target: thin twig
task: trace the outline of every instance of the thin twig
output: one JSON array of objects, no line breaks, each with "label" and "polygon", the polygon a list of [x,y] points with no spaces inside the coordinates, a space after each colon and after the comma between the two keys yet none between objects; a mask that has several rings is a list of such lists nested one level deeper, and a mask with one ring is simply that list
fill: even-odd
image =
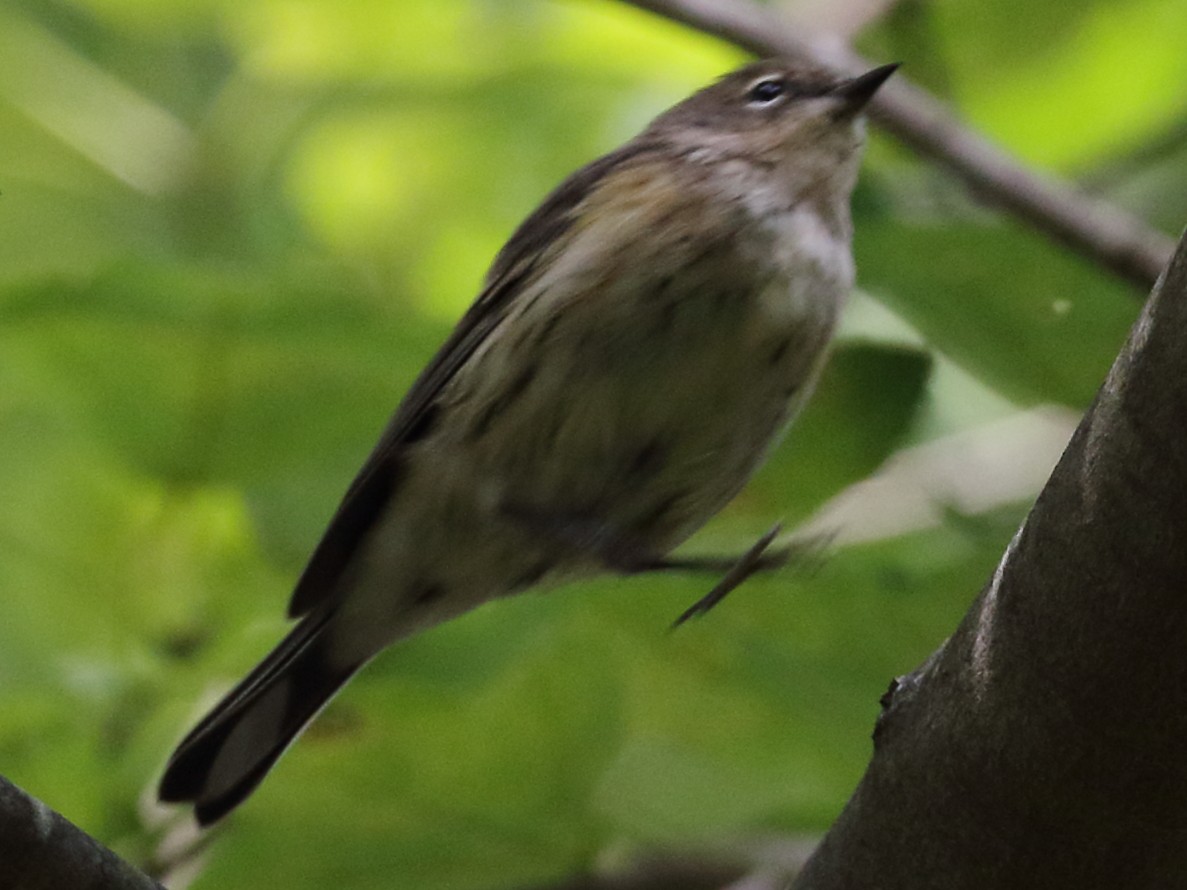
[{"label": "thin twig", "polygon": [[855,36],[875,22],[889,15],[900,0],[785,0],[785,2],[772,4],[772,8],[777,8],[793,25],[810,24],[818,30],[847,40]]},{"label": "thin twig", "polygon": [[[908,81],[901,71],[875,96],[869,115],[879,125],[921,155],[948,169],[983,199],[1002,208],[1146,292],[1169,261],[1175,242],[1124,209],[1087,195],[1054,178],[1030,170],[990,142],[961,124],[942,101]],[[778,55],[809,60],[847,74],[868,70],[872,65],[835,40],[800,40],[785,21],[750,0],[623,0],[627,3],[722,38],[759,55]]]},{"label": "thin twig", "polygon": [[725,846],[703,845],[695,850],[654,851],[633,860],[618,862],[612,867],[595,868],[591,873],[532,886],[531,890],[768,890],[789,886],[819,844],[820,838],[815,836],[791,836],[759,839]]}]

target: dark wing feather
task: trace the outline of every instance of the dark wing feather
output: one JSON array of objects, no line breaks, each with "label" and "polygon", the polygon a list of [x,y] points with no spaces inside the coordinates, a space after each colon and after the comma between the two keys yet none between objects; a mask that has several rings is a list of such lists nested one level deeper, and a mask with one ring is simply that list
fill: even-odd
[{"label": "dark wing feather", "polygon": [[486,279],[483,291],[409,390],[377,444],[351,484],[297,584],[287,611],[291,618],[300,617],[332,597],[351,558],[398,488],[402,447],[433,405],[444,387],[504,318],[508,307],[521,290],[521,285],[532,277],[542,256],[574,224],[573,210],[612,172],[658,147],[653,143],[633,142],[593,162],[568,178],[523,222],[496,257]]},{"label": "dark wing feather", "polygon": [[[228,693],[219,702],[181,741],[170,758],[160,785],[159,794],[162,801],[177,802],[195,799],[200,792],[213,761],[225,740],[225,733],[235,726],[234,718],[280,675],[323,631],[333,613],[311,617],[295,626],[274,650]],[[207,741],[212,734],[220,734],[213,745]]]}]

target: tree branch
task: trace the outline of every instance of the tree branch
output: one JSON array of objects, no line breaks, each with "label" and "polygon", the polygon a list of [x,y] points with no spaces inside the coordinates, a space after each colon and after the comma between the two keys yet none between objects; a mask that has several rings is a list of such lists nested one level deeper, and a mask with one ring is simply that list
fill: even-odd
[{"label": "tree branch", "polygon": [[553,883],[535,886],[532,890],[776,890],[783,887],[799,872],[819,843],[819,837],[803,836],[754,841],[724,846],[703,846],[695,850],[654,851],[631,861]]},{"label": "tree branch", "polygon": [[628,869],[619,872],[586,875],[568,879],[558,883],[538,886],[531,890],[721,890],[745,875],[745,871],[733,865],[698,861],[693,857],[681,858],[657,859],[635,864]]},{"label": "tree branch", "polygon": [[[915,151],[953,173],[984,200],[1005,209],[1053,239],[1068,246],[1118,276],[1148,290],[1167,263],[1174,241],[1119,207],[1087,195],[1058,180],[1030,170],[991,143],[963,126],[941,101],[908,81],[900,71],[876,96],[869,110],[872,119]],[[759,55],[780,55],[807,60],[850,74],[867,70],[873,65],[836,41],[798,39],[786,22],[760,6],[746,0],[624,0],[631,4],[722,38]]]},{"label": "tree branch", "polygon": [[0,886],[23,890],[164,890],[160,886],[62,817],[0,776]]},{"label": "tree branch", "polygon": [[916,672],[901,680],[875,730],[875,754],[856,792],[795,885],[797,890],[941,888],[947,890],[1147,888],[1187,886],[1187,756],[1187,711],[1182,700],[1187,678],[1187,406],[1187,241],[1185,235],[1104,385],[992,579],[952,638]]}]

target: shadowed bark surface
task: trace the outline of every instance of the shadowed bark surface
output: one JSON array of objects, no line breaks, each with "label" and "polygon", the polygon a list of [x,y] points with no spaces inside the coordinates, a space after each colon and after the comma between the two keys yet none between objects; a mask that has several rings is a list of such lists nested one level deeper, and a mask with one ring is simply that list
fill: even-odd
[{"label": "shadowed bark surface", "polygon": [[0,777],[0,885],[9,890],[160,890],[160,885],[141,873],[58,814]]},{"label": "shadowed bark surface", "polygon": [[1187,406],[1187,247],[1182,240],[1167,273],[1156,287],[1101,391],[994,576],[952,638],[918,670],[900,681],[877,728],[873,761],[849,804],[795,884],[795,888],[947,888],[1131,888],[1187,886],[1187,750],[1187,710],[1182,699],[1187,676]]}]

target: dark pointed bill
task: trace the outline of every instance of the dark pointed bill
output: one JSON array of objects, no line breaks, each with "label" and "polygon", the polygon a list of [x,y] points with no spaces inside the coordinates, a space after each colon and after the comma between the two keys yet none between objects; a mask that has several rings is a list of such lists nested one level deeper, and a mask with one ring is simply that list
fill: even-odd
[{"label": "dark pointed bill", "polygon": [[832,95],[844,100],[844,113],[856,114],[869,102],[880,87],[899,67],[901,63],[890,63],[876,68],[866,73],[843,82],[832,90]]}]

